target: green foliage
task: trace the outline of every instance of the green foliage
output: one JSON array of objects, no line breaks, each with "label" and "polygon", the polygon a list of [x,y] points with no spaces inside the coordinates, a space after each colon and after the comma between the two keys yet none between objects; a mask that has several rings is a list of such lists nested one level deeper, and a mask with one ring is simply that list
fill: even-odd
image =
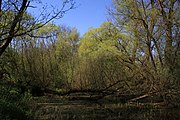
[{"label": "green foliage", "polygon": [[78,56],[79,62],[77,68],[76,66],[75,82],[72,84],[75,86],[82,89],[84,88],[97,89],[102,89],[118,81],[124,81],[126,76],[124,70],[123,72],[124,66],[121,62],[120,62],[118,58],[121,57],[125,58],[125,55],[123,55],[123,52],[119,51],[119,50],[121,46],[119,46],[118,41],[122,42],[121,40],[126,37],[124,34],[119,33],[115,26],[110,22],[107,22],[102,24],[100,28],[91,29],[91,30],[86,33],[85,34],[81,40],[79,44],[78,52]]},{"label": "green foliage", "polygon": [[19,87],[18,86],[18,81],[19,76],[17,75],[18,67],[17,69],[18,61],[17,63],[18,58],[19,58],[17,53],[11,48],[9,48],[0,58],[0,71],[1,75],[0,88],[0,119],[7,119],[12,120],[10,119],[20,120],[29,119],[33,119],[33,115],[31,107],[31,103],[32,99],[31,100],[31,95],[27,93],[22,94],[21,88]]},{"label": "green foliage", "polygon": [[[61,26],[63,27],[60,27],[60,33],[59,31],[57,41],[55,53],[57,59],[56,59],[58,70],[58,75],[60,79],[57,79],[57,83],[60,80],[64,82],[66,84],[70,84],[72,82],[74,75],[75,68],[77,55],[77,51],[79,39],[79,34],[76,28],[69,28],[64,26],[65,27]],[[58,84],[57,85],[58,87]]]},{"label": "green foliage", "polygon": [[117,51],[116,44],[117,44],[118,34],[119,36],[118,32],[114,26],[109,22],[105,23],[103,23],[100,28],[91,29],[89,32],[85,33],[85,34],[80,43],[80,45],[78,51],[79,56],[90,56],[95,57],[102,54],[107,54],[111,52],[115,53],[117,53],[112,51]]},{"label": "green foliage", "polygon": [[[113,6],[109,12],[113,19],[113,21],[116,25],[121,31],[126,33],[126,36],[130,36],[130,41],[127,45],[125,44],[123,45],[125,49],[126,53],[128,53],[130,57],[126,57],[122,62],[126,64],[125,60],[131,63],[127,66],[130,67],[132,72],[127,76],[132,76],[130,85],[131,89],[135,93],[150,92],[156,92],[169,104],[173,104],[178,103],[176,98],[180,97],[179,96],[179,91],[178,86],[179,84],[177,74],[178,69],[174,66],[178,66],[177,62],[178,58],[173,56],[175,52],[179,51],[179,47],[177,47],[179,43],[177,38],[178,34],[177,29],[177,24],[175,24],[176,18],[178,15],[177,1],[149,1],[141,0],[143,1],[125,0],[113,0]],[[125,47],[128,45],[130,47]]]},{"label": "green foliage", "polygon": [[18,89],[12,88],[10,86],[0,85],[1,89],[0,94],[0,119],[6,119],[10,120],[12,119],[16,120],[33,119],[33,112],[31,108],[32,108],[31,103],[32,99],[30,94],[26,93],[23,95],[18,92]]},{"label": "green foliage", "polygon": [[[32,32],[37,32],[36,36],[40,36],[36,38],[26,37],[19,37],[12,42],[12,46],[9,47],[5,54],[1,56],[1,71],[7,71],[7,73],[2,75],[9,77],[10,83],[20,87],[22,93],[29,90],[30,91],[35,88],[41,89],[40,92],[47,88],[51,88],[56,87],[60,88],[68,86],[72,80],[74,76],[74,72],[75,60],[77,49],[78,44],[77,43],[79,39],[79,34],[75,28],[61,27],[57,26],[53,24],[47,24],[47,25],[38,30]],[[3,78],[7,83],[7,80],[4,76]]]}]

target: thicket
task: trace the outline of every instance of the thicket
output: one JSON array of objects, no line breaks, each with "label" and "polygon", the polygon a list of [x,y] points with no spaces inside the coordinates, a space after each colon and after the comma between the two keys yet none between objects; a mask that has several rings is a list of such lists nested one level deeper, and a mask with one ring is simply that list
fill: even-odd
[{"label": "thicket", "polygon": [[[13,29],[19,31],[12,35],[4,33],[0,34],[0,52],[4,53],[0,57],[0,85],[1,89],[0,93],[1,97],[0,101],[0,116],[4,117],[8,116],[14,119],[21,119],[19,114],[23,114],[22,119],[31,117],[32,113],[28,106],[27,101],[31,101],[31,95],[36,96],[46,95],[49,92],[57,94],[70,93],[74,91],[91,92],[97,92],[115,95],[135,95],[158,96],[166,105],[175,106],[179,106],[180,90],[179,86],[180,84],[180,59],[179,22],[179,10],[178,6],[179,4],[178,0],[164,1],[159,0],[155,1],[114,0],[112,6],[108,11],[112,19],[111,21],[103,23],[99,28],[93,28],[80,37],[77,29],[65,26],[58,26],[51,23],[45,24],[43,23],[33,24],[30,29],[24,32],[24,20],[34,20],[33,16],[25,14],[23,20],[19,21],[20,25],[18,29]],[[3,32],[5,23],[1,20],[0,26]],[[4,45],[11,38],[8,48],[4,49]],[[13,10],[8,12],[14,14]],[[3,14],[6,19],[7,14]],[[9,26],[5,29],[9,31]]]}]

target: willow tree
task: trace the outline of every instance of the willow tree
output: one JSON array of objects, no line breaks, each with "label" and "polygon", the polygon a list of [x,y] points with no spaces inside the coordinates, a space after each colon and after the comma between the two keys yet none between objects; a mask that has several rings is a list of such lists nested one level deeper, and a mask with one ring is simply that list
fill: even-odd
[{"label": "willow tree", "polygon": [[79,65],[76,71],[76,80],[75,84],[77,88],[78,87],[82,89],[106,89],[120,90],[122,94],[122,92],[121,88],[125,88],[127,84],[126,84],[127,79],[126,70],[126,65],[130,66],[122,61],[126,60],[129,61],[129,57],[123,49],[124,48],[127,41],[122,41],[122,39],[126,39],[124,34],[119,33],[118,29],[110,22],[105,22],[98,28],[94,28],[85,33],[79,44],[78,53],[79,61]]},{"label": "willow tree", "polygon": [[[112,19],[116,24],[120,31],[128,34],[133,37],[132,42],[137,43],[133,45],[134,51],[134,55],[135,63],[139,63],[140,71],[144,74],[144,78],[151,82],[151,86],[149,90],[156,91],[162,93],[164,97],[167,96],[171,96],[171,98],[176,98],[171,94],[177,93],[178,90],[176,86],[179,84],[178,76],[176,78],[174,73],[177,69],[179,58],[177,55],[179,48],[179,32],[178,27],[179,23],[178,19],[179,19],[179,0],[162,0],[164,1],[158,0],[113,0],[113,6],[109,10],[110,16],[111,14]],[[170,95],[167,91],[167,86],[169,87],[168,90],[171,91],[175,90],[176,92],[170,92]]]},{"label": "willow tree", "polygon": [[[146,0],[114,0],[113,3],[114,6],[109,11],[112,16],[113,19],[121,29],[128,33],[133,35],[138,41],[138,43],[141,42],[147,48],[143,49],[142,53],[146,55],[145,59],[151,62],[155,70],[157,69],[158,64],[159,62],[161,66],[162,67],[166,67],[172,71],[174,70],[172,70],[174,66],[175,65],[173,61],[175,56],[174,55],[175,52],[179,49],[178,44],[179,44],[178,35],[179,34],[178,29],[179,7],[178,9],[179,1],[177,0],[172,0],[168,1],[168,0],[163,1],[159,0],[156,1],[152,0],[144,1]],[[158,59],[158,63],[156,62],[155,61],[155,57],[159,58]]]},{"label": "willow tree", "polygon": [[57,37],[57,42],[55,46],[56,47],[56,51],[55,51],[57,66],[58,70],[56,71],[57,73],[57,82],[56,86],[60,88],[62,87],[66,87],[69,88],[74,78],[76,64],[77,62],[77,54],[78,44],[80,39],[78,30],[75,28],[68,27],[64,26],[60,26],[59,33]]}]

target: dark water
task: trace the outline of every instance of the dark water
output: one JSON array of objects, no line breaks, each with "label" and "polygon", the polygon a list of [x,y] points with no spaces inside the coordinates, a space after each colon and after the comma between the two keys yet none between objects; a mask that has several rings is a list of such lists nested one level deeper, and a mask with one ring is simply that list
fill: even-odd
[{"label": "dark water", "polygon": [[36,115],[35,115],[37,120],[180,120],[180,109],[174,108],[172,109],[168,108],[157,108],[145,107],[141,105],[135,104],[137,105],[125,104],[98,104],[93,102],[75,101],[60,101],[62,102],[48,103],[43,103],[39,104],[39,106],[36,111]]}]

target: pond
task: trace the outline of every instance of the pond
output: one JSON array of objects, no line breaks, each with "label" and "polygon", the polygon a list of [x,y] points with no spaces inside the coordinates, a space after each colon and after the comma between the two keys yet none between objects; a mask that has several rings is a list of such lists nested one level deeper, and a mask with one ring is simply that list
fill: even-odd
[{"label": "pond", "polygon": [[75,100],[71,100],[55,99],[57,100],[50,101],[46,101],[38,104],[36,111],[35,118],[38,120],[180,120],[180,109],[178,108],[167,108],[153,107],[152,105],[141,103],[98,103],[93,101]]}]

